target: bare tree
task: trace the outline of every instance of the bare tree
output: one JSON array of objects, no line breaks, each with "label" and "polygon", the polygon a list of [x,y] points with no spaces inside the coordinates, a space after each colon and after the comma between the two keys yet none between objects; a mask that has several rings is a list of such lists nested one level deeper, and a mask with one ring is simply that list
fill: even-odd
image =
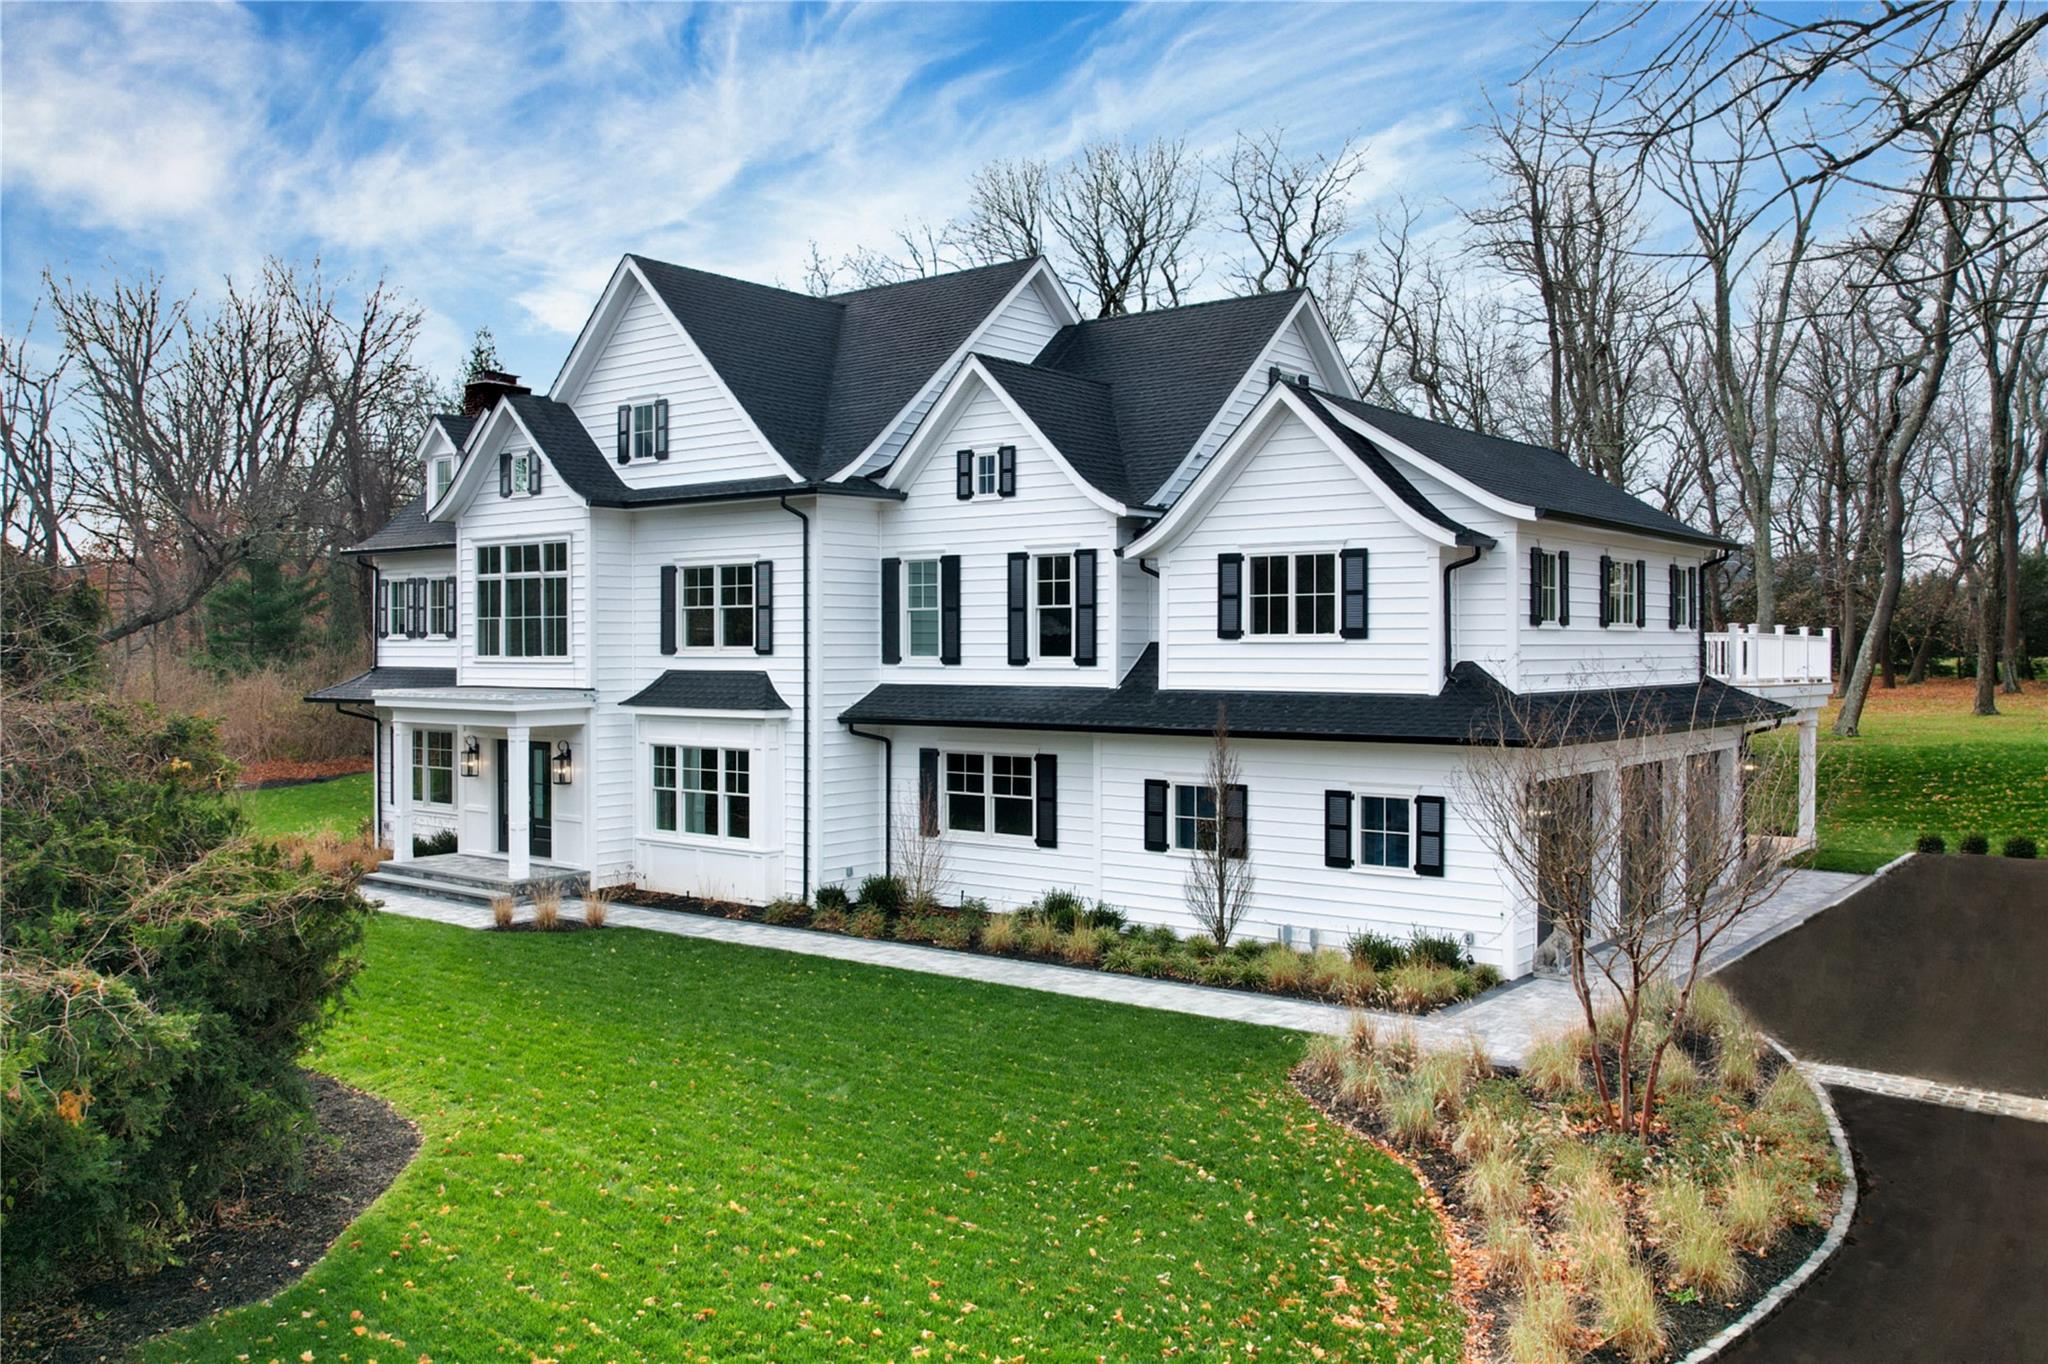
[{"label": "bare tree", "polygon": [[954,231],[963,252],[975,264],[989,264],[1044,255],[1046,250],[1046,214],[1050,191],[1050,173],[1044,159],[1023,158],[994,160],[976,172],[969,186],[969,209]]},{"label": "bare tree", "polygon": [[1250,906],[1255,879],[1249,857],[1241,766],[1230,736],[1226,714],[1219,708],[1202,784],[1198,789],[1194,843],[1184,882],[1184,901],[1199,928],[1208,933],[1219,947],[1226,947]]},{"label": "bare tree", "polygon": [[950,880],[946,843],[941,835],[937,795],[922,795],[916,807],[899,809],[892,834],[894,846],[894,872],[902,886],[906,907],[919,912],[927,911],[939,905]]},{"label": "bare tree", "polygon": [[1201,268],[1194,251],[1195,236],[1205,217],[1204,173],[1199,159],[1189,152],[1184,139],[1159,139],[1143,144],[1109,141],[1088,145],[1053,178],[1045,215],[1062,253],[1064,269],[1097,315],[1105,317],[1181,303]]},{"label": "bare tree", "polygon": [[[1327,268],[1344,254],[1339,248],[1352,227],[1352,187],[1366,169],[1366,150],[1349,138],[1332,151],[1296,154],[1286,147],[1284,128],[1253,135],[1240,134],[1218,174],[1230,200],[1230,216],[1252,259],[1231,267],[1232,280],[1242,293],[1262,293],[1305,287],[1329,278]],[[1333,300],[1324,299],[1325,307],[1334,313]]]},{"label": "bare tree", "polygon": [[[1552,951],[1569,974],[1594,1050],[1595,1084],[1610,1126],[1647,1133],[1654,1115],[1660,1064],[1671,1035],[1680,1029],[1707,956],[1731,929],[1770,897],[1783,880],[1788,842],[1751,828],[1790,810],[1797,791],[1797,756],[1788,745],[1732,744],[1727,721],[1700,712],[1672,723],[1644,691],[1582,690],[1545,696],[1503,695],[1497,714],[1481,724],[1464,781],[1467,808],[1519,894],[1551,932]],[[1669,1013],[1655,1017],[1652,1004],[1667,981],[1675,989]]]},{"label": "bare tree", "polygon": [[0,334],[0,471],[0,524],[8,535],[18,538],[23,551],[51,568],[70,558],[70,530],[76,510],[70,442],[57,417],[70,356],[61,354],[46,366],[31,359],[34,313],[19,340]]}]

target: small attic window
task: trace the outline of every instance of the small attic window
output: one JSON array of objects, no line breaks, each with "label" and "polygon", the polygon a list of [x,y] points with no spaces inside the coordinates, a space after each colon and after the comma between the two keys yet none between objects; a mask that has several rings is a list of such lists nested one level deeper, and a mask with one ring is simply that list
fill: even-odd
[{"label": "small attic window", "polygon": [[451,482],[455,463],[454,458],[445,456],[432,459],[428,469],[428,502],[430,506],[438,503],[446,493]]}]

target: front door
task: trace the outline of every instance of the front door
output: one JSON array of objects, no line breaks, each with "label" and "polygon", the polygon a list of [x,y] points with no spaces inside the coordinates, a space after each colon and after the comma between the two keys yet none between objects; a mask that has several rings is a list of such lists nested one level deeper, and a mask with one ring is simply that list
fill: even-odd
[{"label": "front door", "polygon": [[[526,776],[529,795],[529,856],[547,859],[552,856],[552,789],[549,777],[549,744],[545,741],[530,741]],[[496,740],[497,801],[497,851],[509,854],[508,805],[509,744],[507,740]]]}]

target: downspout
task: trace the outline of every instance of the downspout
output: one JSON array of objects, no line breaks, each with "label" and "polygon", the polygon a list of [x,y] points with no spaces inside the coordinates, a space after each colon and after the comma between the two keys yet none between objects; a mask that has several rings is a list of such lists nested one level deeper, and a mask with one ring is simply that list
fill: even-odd
[{"label": "downspout", "polygon": [[802,695],[801,699],[803,762],[803,807],[802,898],[809,900],[811,889],[812,797],[811,682],[811,517],[790,504],[786,494],[778,498],[781,508],[802,521]]},{"label": "downspout", "polygon": [[1705,611],[1700,609],[1707,595],[1707,572],[1732,558],[1734,550],[1728,549],[1701,564],[1698,599],[1694,605],[1697,616],[1696,631],[1698,638],[1698,653],[1699,681],[1704,682],[1706,678],[1707,647],[1705,637],[1707,630],[1707,617]]},{"label": "downspout", "polygon": [[378,846],[382,844],[381,758],[382,748],[382,722],[374,713],[352,710],[338,702],[335,706],[337,714],[369,721],[373,726],[373,742],[372,761],[373,795],[372,827]]},{"label": "downspout", "polygon": [[1483,548],[1475,545],[1469,558],[1448,562],[1443,568],[1443,600],[1442,604],[1444,641],[1443,652],[1444,684],[1448,686],[1453,665],[1452,612],[1451,576],[1454,571],[1477,561],[1483,555]]},{"label": "downspout", "polygon": [[854,736],[876,741],[884,745],[885,777],[883,789],[884,803],[884,875],[893,875],[893,740],[886,735],[864,731],[857,726],[848,724],[848,732]]}]

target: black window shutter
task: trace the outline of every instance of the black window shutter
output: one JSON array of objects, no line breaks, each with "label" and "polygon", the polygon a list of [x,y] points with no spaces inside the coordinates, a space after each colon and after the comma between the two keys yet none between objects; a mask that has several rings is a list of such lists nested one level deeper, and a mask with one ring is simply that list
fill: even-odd
[{"label": "black window shutter", "polygon": [[1599,624],[1603,629],[1611,625],[1611,581],[1613,569],[1613,562],[1610,556],[1601,555],[1598,586]]},{"label": "black window shutter", "polygon": [[1529,553],[1529,625],[1534,626],[1542,624],[1542,608],[1540,590],[1541,567],[1543,554],[1540,548],[1532,547]]},{"label": "black window shutter", "polygon": [[772,655],[774,651],[774,603],[773,598],[774,566],[772,561],[761,560],[755,563],[754,582],[755,604],[755,651],[757,655]]},{"label": "black window shutter", "polygon": [[1226,856],[1235,859],[1244,859],[1248,854],[1248,794],[1246,785],[1232,784],[1227,787],[1223,822]]},{"label": "black window shutter", "polygon": [[1443,797],[1419,796],[1414,800],[1416,836],[1414,870],[1417,875],[1440,877],[1444,874],[1444,836],[1445,802]]},{"label": "black window shutter", "polygon": [[1057,757],[1053,754],[1040,754],[1035,757],[1034,791],[1035,807],[1035,839],[1037,846],[1051,848],[1058,847]]},{"label": "black window shutter", "polygon": [[936,837],[939,831],[939,749],[922,747],[919,752],[919,826],[923,837]]},{"label": "black window shutter", "polygon": [[1007,587],[1008,627],[1008,662],[1012,665],[1023,665],[1029,663],[1028,615],[1029,555],[1021,552],[1008,555]]},{"label": "black window shutter", "polygon": [[655,460],[665,460],[669,458],[669,404],[666,398],[656,400],[655,409],[654,442],[655,446],[654,455]]},{"label": "black window shutter", "polygon": [[1647,569],[1645,560],[1639,559],[1635,565],[1636,582],[1635,587],[1636,625],[1640,628],[1646,624]]},{"label": "black window shutter", "polygon": [[1352,796],[1348,790],[1326,790],[1324,794],[1325,818],[1325,865],[1329,867],[1346,868],[1353,865],[1351,832]]},{"label": "black window shutter", "polygon": [[1165,851],[1168,845],[1167,823],[1168,784],[1163,780],[1147,779],[1144,784],[1143,828],[1145,849],[1149,851]]},{"label": "black window shutter", "polygon": [[1562,626],[1570,624],[1569,555],[1567,551],[1560,550],[1557,555],[1557,571],[1558,623]]},{"label": "black window shutter", "polygon": [[660,571],[660,650],[665,656],[677,653],[677,568],[673,565],[663,565]]},{"label": "black window shutter", "polygon": [[537,495],[542,488],[544,463],[537,453],[529,455],[529,481],[527,491],[529,495]]},{"label": "black window shutter", "polygon": [[1681,621],[1681,570],[1675,562],[1669,565],[1668,618],[1668,626],[1673,629],[1679,628]]},{"label": "black window shutter", "polygon": [[969,500],[973,495],[973,475],[974,453],[970,448],[956,451],[956,497],[961,500]]},{"label": "black window shutter", "polygon": [[501,453],[499,458],[500,492],[500,497],[510,497],[512,489],[512,458],[509,452]]},{"label": "black window shutter", "polygon": [[451,576],[444,579],[447,605],[447,625],[446,636],[453,639],[456,635],[458,627],[457,616],[457,579]]},{"label": "black window shutter", "polygon": [[1223,639],[1239,639],[1242,635],[1242,591],[1243,555],[1236,553],[1218,554],[1217,569],[1217,636]]},{"label": "black window shutter", "polygon": [[961,661],[961,561],[959,555],[949,555],[941,557],[941,600],[940,613],[941,635],[941,664],[949,666],[958,666]]},{"label": "black window shutter", "polygon": [[1005,498],[1016,496],[1016,447],[1008,445],[998,447],[998,495]]},{"label": "black window shutter", "polygon": [[881,630],[880,635],[881,661],[885,664],[896,664],[901,661],[900,642],[900,560],[896,558],[885,558],[880,561],[881,587]]},{"label": "black window shutter", "polygon": [[1074,562],[1075,581],[1074,586],[1075,620],[1074,661],[1077,666],[1094,666],[1097,662],[1097,621],[1098,617],[1097,552],[1091,548],[1075,551]]},{"label": "black window shutter", "polygon": [[1368,602],[1369,563],[1367,550],[1363,548],[1346,548],[1340,554],[1341,580],[1341,605],[1340,636],[1347,639],[1367,638],[1369,625]]},{"label": "black window shutter", "polygon": [[632,407],[627,404],[620,404],[617,411],[616,461],[622,465],[629,464],[631,456],[630,444],[631,440],[631,421]]},{"label": "black window shutter", "polygon": [[379,575],[376,587],[376,612],[377,624],[376,633],[379,638],[389,637],[389,603],[390,583]]},{"label": "black window shutter", "polygon": [[406,581],[407,637],[420,638],[426,635],[426,580],[422,578],[411,578]]}]

